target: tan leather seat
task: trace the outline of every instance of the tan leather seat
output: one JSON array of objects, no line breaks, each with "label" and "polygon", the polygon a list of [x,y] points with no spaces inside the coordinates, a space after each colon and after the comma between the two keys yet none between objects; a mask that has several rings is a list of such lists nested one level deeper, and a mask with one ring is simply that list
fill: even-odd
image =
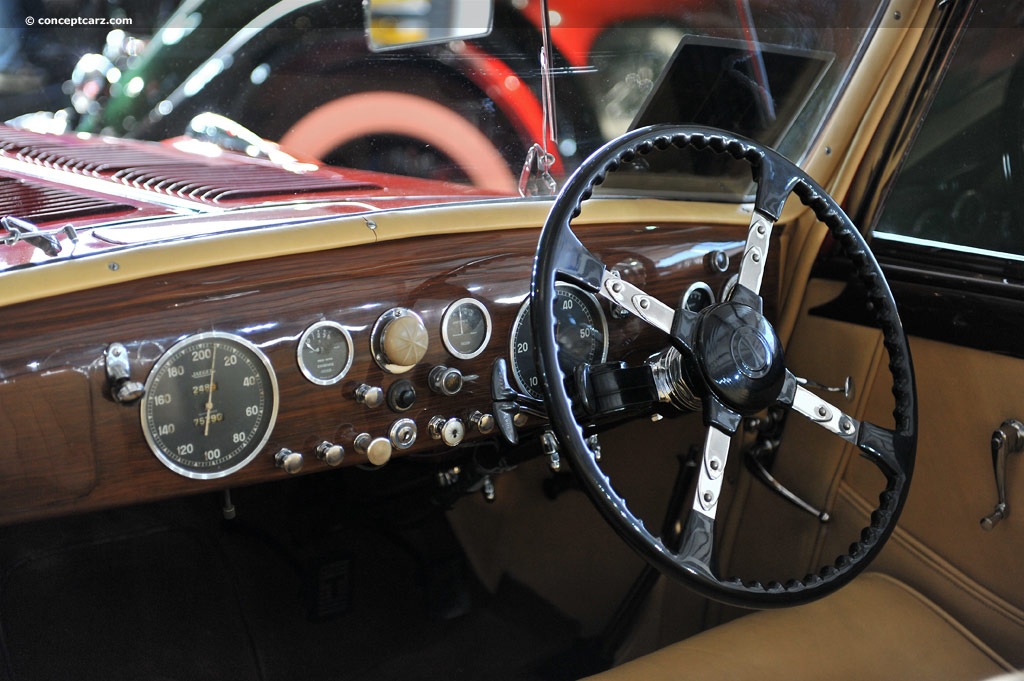
[{"label": "tan leather seat", "polygon": [[980,680],[1012,670],[1009,664],[932,602],[901,582],[880,573],[869,573],[827,598],[801,607],[754,613],[590,678],[600,681],[694,679],[820,680],[891,681]]}]

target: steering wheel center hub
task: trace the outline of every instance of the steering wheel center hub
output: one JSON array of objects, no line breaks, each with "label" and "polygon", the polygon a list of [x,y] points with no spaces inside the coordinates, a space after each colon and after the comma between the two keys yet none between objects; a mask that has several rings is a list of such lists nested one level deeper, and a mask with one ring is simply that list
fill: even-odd
[{"label": "steering wheel center hub", "polygon": [[750,379],[756,379],[761,378],[767,374],[773,363],[773,357],[769,342],[756,328],[744,326],[735,331],[730,342],[730,351],[732,360],[743,375]]},{"label": "steering wheel center hub", "polygon": [[712,391],[729,407],[742,414],[754,413],[770,405],[778,398],[785,380],[784,352],[774,329],[760,313],[750,306],[735,302],[725,302],[711,309],[703,317],[697,336],[697,356],[704,377]]}]

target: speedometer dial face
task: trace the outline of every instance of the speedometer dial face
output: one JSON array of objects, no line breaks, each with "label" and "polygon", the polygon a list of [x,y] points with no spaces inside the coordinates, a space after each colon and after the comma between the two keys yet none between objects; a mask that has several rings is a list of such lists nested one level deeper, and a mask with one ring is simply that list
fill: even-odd
[{"label": "speedometer dial face", "polygon": [[[606,318],[596,298],[579,288],[568,283],[557,283],[556,288],[555,314],[556,338],[559,348],[559,363],[563,371],[571,372],[574,367],[583,363],[596,364],[606,360],[608,346]],[[537,373],[534,350],[529,298],[519,310],[512,330],[511,347],[511,367],[513,378],[520,389],[538,399],[542,398],[540,379]]]},{"label": "speedometer dial face", "polygon": [[141,409],[142,426],[147,442],[158,459],[173,471],[190,478],[207,479],[223,477],[238,470],[251,461],[266,443],[276,420],[278,405],[278,388],[276,378],[268,358],[255,346],[243,338],[228,333],[210,332],[187,337],[174,345],[158,359],[147,379]]}]

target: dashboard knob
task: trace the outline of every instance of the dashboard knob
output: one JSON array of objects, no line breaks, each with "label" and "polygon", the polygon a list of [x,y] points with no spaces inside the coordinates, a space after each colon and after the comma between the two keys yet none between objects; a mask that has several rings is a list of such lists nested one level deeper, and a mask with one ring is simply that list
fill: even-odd
[{"label": "dashboard knob", "polygon": [[392,453],[392,445],[389,439],[383,437],[373,438],[369,433],[360,433],[354,440],[353,445],[356,452],[367,457],[368,461],[375,466],[381,466],[389,461]]},{"label": "dashboard knob", "polygon": [[371,350],[375,360],[381,368],[390,373],[404,373],[421,361],[425,355],[429,344],[428,332],[421,317],[416,313],[406,308],[392,308],[379,317],[371,332]]},{"label": "dashboard knob", "polygon": [[395,412],[405,412],[412,408],[415,403],[417,396],[414,384],[410,380],[402,379],[392,384],[389,388],[387,394],[387,402],[390,409]]},{"label": "dashboard knob", "polygon": [[496,424],[494,416],[489,413],[483,413],[479,411],[473,411],[469,417],[469,422],[470,426],[474,427],[482,434],[489,434],[494,431]]},{"label": "dashboard knob", "polygon": [[461,443],[465,435],[465,424],[461,419],[454,417],[446,419],[441,416],[433,416],[428,423],[428,432],[433,439],[439,439],[446,445],[450,447],[455,447]]},{"label": "dashboard knob", "polygon": [[141,398],[145,393],[145,389],[142,383],[135,381],[125,381],[116,387],[113,391],[113,396],[116,401],[121,404],[129,404]]},{"label": "dashboard knob", "polygon": [[704,257],[704,265],[710,272],[717,273],[723,273],[728,270],[730,263],[730,257],[727,252],[720,250],[715,250],[707,253]]},{"label": "dashboard knob", "polygon": [[460,392],[464,384],[464,378],[462,373],[459,369],[442,365],[438,365],[433,368],[428,375],[428,383],[433,392],[446,396],[453,396]]},{"label": "dashboard knob", "polygon": [[355,397],[356,401],[363,404],[369,408],[376,408],[385,402],[385,394],[382,388],[378,386],[371,386],[367,384],[360,384],[355,390]]},{"label": "dashboard knob", "polygon": [[285,448],[281,448],[275,455],[275,465],[290,474],[295,474],[301,471],[304,463],[304,459],[301,453]]},{"label": "dashboard knob", "polygon": [[332,467],[340,465],[344,459],[345,453],[345,449],[341,445],[337,445],[327,441],[323,441],[317,446],[316,451],[317,458]]}]

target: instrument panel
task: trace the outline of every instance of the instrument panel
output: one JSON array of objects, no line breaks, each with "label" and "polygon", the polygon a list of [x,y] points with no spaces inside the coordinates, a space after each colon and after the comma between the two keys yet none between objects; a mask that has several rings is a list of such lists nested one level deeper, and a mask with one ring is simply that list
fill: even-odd
[{"label": "instrument panel", "polygon": [[[510,382],[528,395],[540,395],[529,342],[527,293],[536,240],[534,229],[417,238],[415,245],[399,241],[231,264],[127,283],[49,300],[8,307],[0,339],[0,406],[9,436],[18,438],[18,450],[46,452],[32,461],[0,457],[0,522],[157,499],[357,465],[372,467],[391,464],[397,457],[435,461],[496,440],[489,379],[496,359],[507,360]],[[743,227],[621,224],[587,226],[586,243],[611,269],[673,305],[697,281],[718,297],[734,270],[745,234]],[[570,284],[560,286],[559,337],[572,361],[623,361],[636,365],[666,344],[660,333]],[[521,442],[541,435],[544,419],[533,416],[519,423]],[[106,353],[115,343],[124,347],[124,374],[112,372]],[[732,258],[732,272],[707,267],[707,253],[722,251]],[[39,427],[38,412],[56,407],[54,428]],[[47,396],[45,406],[21,399],[22,392]],[[119,400],[134,385],[139,388],[137,399]],[[765,292],[778,268],[771,265]]]}]

